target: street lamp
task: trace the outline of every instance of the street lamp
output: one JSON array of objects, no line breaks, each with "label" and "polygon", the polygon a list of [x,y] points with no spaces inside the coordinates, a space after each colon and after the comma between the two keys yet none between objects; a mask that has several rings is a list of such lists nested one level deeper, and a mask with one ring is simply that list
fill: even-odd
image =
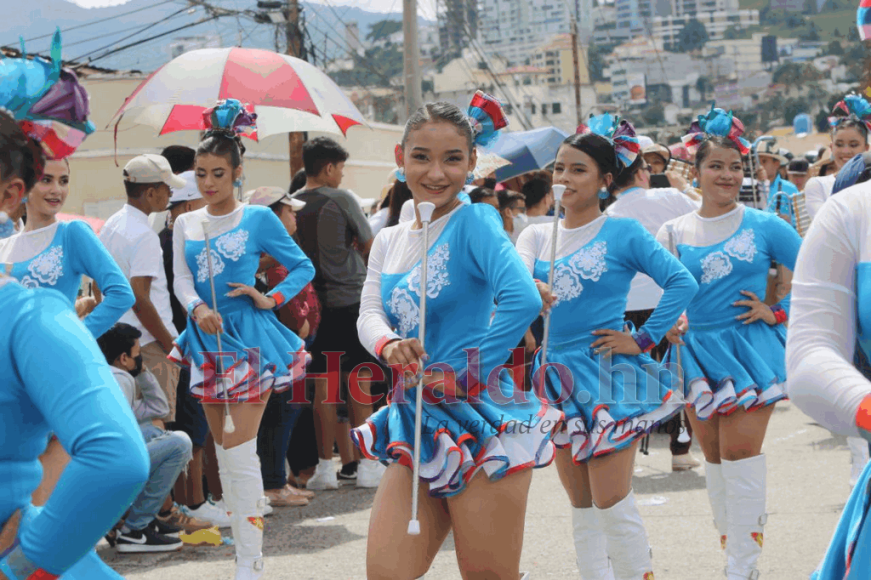
[{"label": "street lamp", "polygon": [[286,14],[287,7],[285,2],[281,1],[259,0],[257,3],[258,8],[264,11],[259,15],[268,17],[268,21],[274,24],[283,24],[287,23]]}]

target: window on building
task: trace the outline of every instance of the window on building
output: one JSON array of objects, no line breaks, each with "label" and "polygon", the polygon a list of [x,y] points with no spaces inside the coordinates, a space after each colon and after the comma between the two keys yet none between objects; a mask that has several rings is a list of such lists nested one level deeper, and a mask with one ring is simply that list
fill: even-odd
[{"label": "window on building", "polygon": [[541,114],[544,116],[546,116],[548,112],[547,108],[547,104],[542,104],[541,107]]},{"label": "window on building", "polygon": [[557,102],[556,102],[552,104],[552,112],[554,115],[561,114],[561,103]]},{"label": "window on building", "polygon": [[536,114],[536,107],[535,103],[530,103],[531,114],[534,115]]}]

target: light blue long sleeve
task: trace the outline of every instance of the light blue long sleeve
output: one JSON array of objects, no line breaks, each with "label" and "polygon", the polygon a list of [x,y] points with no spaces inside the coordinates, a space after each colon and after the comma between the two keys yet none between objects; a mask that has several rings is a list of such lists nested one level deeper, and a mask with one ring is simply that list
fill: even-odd
[{"label": "light blue long sleeve", "polygon": [[675,323],[680,315],[698,291],[698,284],[689,271],[636,220],[627,220],[627,226],[630,230],[624,238],[630,244],[629,265],[653,279],[657,285],[664,289],[664,293],[654,311],[639,332],[646,332],[654,344],[658,344]]},{"label": "light blue long sleeve", "polygon": [[495,295],[496,309],[489,330],[478,346],[480,370],[479,381],[486,382],[492,370],[508,360],[511,349],[517,347],[525,331],[538,315],[542,307],[540,295],[533,280],[503,228],[499,214],[485,204],[473,206],[459,215],[465,219],[460,225],[465,236],[464,246],[470,254],[471,270],[487,281]]},{"label": "light blue long sleeve", "polygon": [[260,217],[257,233],[260,249],[274,258],[289,271],[287,277],[267,294],[276,300],[276,308],[280,306],[295,296],[314,278],[315,270],[311,261],[290,236],[284,226],[275,214],[270,209],[259,213]]},{"label": "light blue long sleeve", "polygon": [[72,221],[67,228],[67,241],[71,250],[71,264],[76,272],[80,272],[94,279],[103,297],[102,301],[84,320],[85,325],[95,338],[100,336],[115,324],[135,303],[135,297],[126,278],[111,255],[86,223],[79,221]]},{"label": "light blue long sleeve", "polygon": [[[769,252],[775,261],[791,270],[795,270],[796,259],[802,242],[802,238],[798,234],[786,221],[773,214],[764,214],[768,221],[768,227],[765,228],[764,233]],[[778,304],[789,314],[791,294],[787,294]]]},{"label": "light blue long sleeve", "polygon": [[[136,421],[94,339],[70,309],[68,301],[55,291],[40,289],[28,291],[15,284],[6,284],[0,291],[0,301],[8,326],[0,332],[0,346],[8,358],[0,364],[9,374],[0,389],[10,390],[4,395],[17,410],[16,416],[0,411],[0,418],[7,423],[5,433],[11,433],[8,422],[30,425],[43,423],[54,432],[71,458],[55,490],[44,508],[20,534],[20,545],[4,560],[25,566],[35,566],[53,574],[61,574],[85,555],[121,516],[140,491],[149,475],[149,458]],[[15,486],[3,490],[4,495],[19,493],[23,497],[4,498],[15,506],[25,506],[32,490],[27,484]],[[33,449],[18,459],[17,465],[38,460],[30,441],[19,441],[20,449]],[[16,458],[12,457],[11,469],[15,470]],[[0,472],[6,470],[0,458]]]}]

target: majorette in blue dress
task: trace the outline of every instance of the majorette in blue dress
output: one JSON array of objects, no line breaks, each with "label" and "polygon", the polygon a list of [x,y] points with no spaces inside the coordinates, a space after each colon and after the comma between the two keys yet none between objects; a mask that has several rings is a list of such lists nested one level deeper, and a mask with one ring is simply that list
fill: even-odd
[{"label": "majorette in blue dress", "polygon": [[[421,478],[429,482],[432,497],[447,497],[460,493],[480,468],[494,481],[522,469],[547,466],[555,455],[550,436],[562,417],[559,410],[516,388],[503,365],[541,309],[540,296],[503,229],[498,213],[485,204],[463,205],[431,223],[428,256],[426,343],[428,369],[452,371],[467,395],[450,401],[433,392],[431,384],[425,388],[422,423]],[[420,320],[420,260],[423,230],[412,230],[413,221],[382,229],[376,237],[370,255],[358,326],[361,343],[375,356],[386,341],[417,337]],[[390,402],[353,431],[351,435],[365,457],[412,467],[416,387],[403,391],[401,382],[392,390]]]},{"label": "majorette in blue dress", "polygon": [[44,287],[58,290],[67,298],[71,306],[75,304],[83,274],[93,279],[103,295],[103,299],[83,321],[96,339],[118,321],[124,313],[134,305],[135,298],[128,282],[119,267],[87,223],[76,220],[68,222],[58,222],[36,230],[19,233],[0,242],[0,262],[13,264],[10,274],[28,288]]},{"label": "majorette in blue dress", "polygon": [[[135,418],[93,337],[77,318],[66,297],[50,289],[26,289],[9,277],[0,276],[0,312],[4,312],[0,331],[0,445],[0,528],[20,509],[23,515],[16,541],[0,557],[8,560],[0,568],[16,577],[49,578],[46,572],[80,580],[108,577],[112,572],[103,566],[92,549],[138,495],[148,477],[149,457]],[[38,457],[45,451],[50,431],[55,433],[71,457],[58,486],[42,509],[30,505],[31,495],[40,483],[43,471]],[[83,516],[75,506],[87,506],[87,518]]]},{"label": "majorette in blue dress", "polygon": [[[623,330],[627,298],[632,280],[639,271],[649,276],[665,291],[656,309],[642,328],[635,329],[638,344],[648,350],[657,344],[675,323],[699,287],[688,272],[637,220],[601,216],[586,225],[568,230],[560,221],[552,292],[556,299],[552,308],[547,359],[547,379],[544,387],[550,401],[557,401],[566,418],[566,425],[554,439],[561,448],[571,446],[573,460],[578,463],[622,449],[679,411],[683,402],[675,388],[675,376],[646,354],[603,356],[590,347],[600,336],[591,333],[600,329]],[[518,250],[530,273],[538,280],[548,281],[552,238],[552,224],[538,224],[525,229],[518,241]],[[541,360],[540,350],[533,361],[533,377],[538,377]]]},{"label": "majorette in blue dress", "polygon": [[[226,297],[234,288],[227,283],[243,283],[253,287],[261,253],[267,253],[288,269],[288,276],[268,294],[275,299],[277,308],[296,295],[314,277],[314,267],[272,211],[265,207],[242,205],[226,216],[211,216],[207,207],[179,216],[173,227],[175,291],[177,297],[190,313],[203,302],[212,307],[208,267],[202,222],[208,219],[212,262],[219,313],[223,319],[222,345],[224,370],[231,400],[238,402],[260,402],[260,395],[270,389],[280,393],[289,388],[292,382],[303,377],[306,365],[310,358],[301,339],[281,323],[273,312],[256,308],[248,296]],[[170,358],[191,366],[191,392],[206,402],[223,402],[224,395],[214,378],[217,347],[216,337],[201,331],[197,324],[188,324],[187,329],[178,337]]]},{"label": "majorette in blue dress", "polygon": [[[735,306],[733,302],[750,299],[740,291],[749,291],[764,300],[772,260],[793,270],[802,239],[791,226],[776,215],[740,205],[726,214],[715,218],[703,218],[696,211],[667,222],[656,237],[664,245],[669,245],[668,229],[671,225],[678,255],[681,261],[699,283],[699,291],[687,308],[689,327],[682,349],[682,362],[685,378],[685,395],[699,419],[708,419],[713,413],[728,414],[740,407],[751,410],[773,403],[786,397],[784,384],[786,380],[785,359],[786,328],[781,324],[772,326],[761,320],[748,324],[735,318],[749,310],[744,306]],[[790,308],[788,295],[773,308],[784,318]],[[673,344],[667,354],[667,361],[674,362],[676,355]]]}]

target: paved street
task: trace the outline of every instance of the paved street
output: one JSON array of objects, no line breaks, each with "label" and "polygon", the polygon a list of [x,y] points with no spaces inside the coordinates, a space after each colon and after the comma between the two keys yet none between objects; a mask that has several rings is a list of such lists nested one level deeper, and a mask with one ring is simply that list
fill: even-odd
[{"label": "paved street", "polygon": [[[807,578],[821,558],[849,492],[849,454],[843,438],[834,436],[814,423],[789,403],[781,403],[775,411],[764,448],[768,459],[769,520],[765,530],[765,549],[761,562],[762,580],[797,580]],[[703,471],[671,473],[667,436],[653,437],[649,456],[638,455],[634,485],[653,549],[656,580],[693,580],[721,578],[724,560],[707,501]],[[334,492],[323,492],[306,508],[279,508],[267,520],[265,547],[267,579],[364,579],[367,524],[374,491],[346,487]],[[534,473],[527,517],[521,569],[532,571],[532,578],[578,578],[571,535],[571,516],[569,504],[553,466]],[[233,548],[187,548],[171,555],[118,556],[106,546],[100,553],[113,567],[130,580],[200,579],[225,580],[233,578]],[[430,580],[460,579],[450,536],[426,578]],[[694,454],[701,459],[701,452],[695,447]]]}]

